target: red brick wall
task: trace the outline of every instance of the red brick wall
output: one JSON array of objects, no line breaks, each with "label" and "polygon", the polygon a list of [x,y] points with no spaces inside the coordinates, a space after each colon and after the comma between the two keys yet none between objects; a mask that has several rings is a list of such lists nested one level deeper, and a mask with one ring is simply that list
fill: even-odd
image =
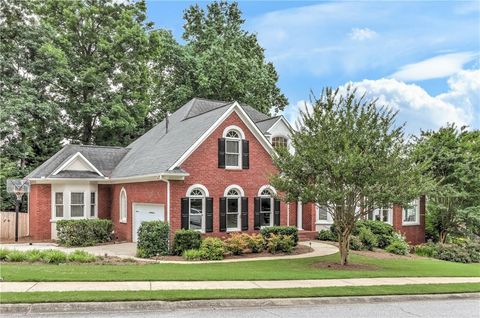
[{"label": "red brick wall", "polygon": [[111,191],[112,186],[107,184],[99,184],[98,187],[98,218],[105,219],[110,219],[111,213],[112,194]]},{"label": "red brick wall", "polygon": [[303,222],[302,227],[303,229],[309,231],[315,231],[316,229],[316,213],[315,204],[311,203],[303,204],[302,217]]},{"label": "red brick wall", "polygon": [[420,223],[417,225],[402,225],[403,212],[401,206],[395,205],[393,209],[393,226],[395,230],[405,235],[407,241],[411,244],[420,244],[425,242],[425,196],[420,197]]},{"label": "red brick wall", "polygon": [[[239,185],[243,189],[248,200],[248,206],[249,220],[248,224],[249,232],[252,232],[254,228],[254,197],[256,197],[261,186],[269,184],[269,175],[276,173],[271,157],[238,116],[236,113],[233,113],[193,152],[180,167],[190,174],[184,181],[171,181],[171,224],[172,232],[181,228],[181,198],[186,196],[186,193],[189,187],[194,184],[201,184],[207,188],[209,192],[209,196],[213,198],[213,208],[214,212],[213,227],[213,235],[224,235],[224,232],[219,232],[219,198],[224,196],[224,191],[227,186],[234,184]],[[227,170],[222,168],[218,168],[218,138],[221,138],[225,128],[231,125],[235,125],[239,127],[243,130],[246,139],[249,140],[249,169],[235,170]],[[287,212],[285,203],[281,203],[280,222],[283,226],[287,224]]]},{"label": "red brick wall", "polygon": [[[166,183],[162,181],[150,181],[152,182],[129,183],[112,185],[111,194],[111,206],[110,215],[114,225],[116,239],[123,241],[132,241],[132,203],[148,203],[165,204],[165,220],[167,220],[167,215]],[[125,188],[127,195],[127,223],[119,223],[119,198],[122,187]]]},{"label": "red brick wall", "polygon": [[36,240],[47,240],[51,239],[51,225],[50,221],[51,217],[51,184],[33,184],[30,186],[29,201],[29,231],[31,239]]}]

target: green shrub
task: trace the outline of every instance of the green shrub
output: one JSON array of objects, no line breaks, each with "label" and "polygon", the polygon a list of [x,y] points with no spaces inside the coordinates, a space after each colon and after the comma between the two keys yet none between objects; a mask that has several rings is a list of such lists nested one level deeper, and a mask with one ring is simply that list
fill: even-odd
[{"label": "green shrub", "polygon": [[142,222],[138,230],[137,251],[137,257],[147,258],[155,256],[164,255],[168,255],[169,237],[169,224],[165,222],[161,221],[150,221],[146,222]]},{"label": "green shrub", "polygon": [[89,263],[93,262],[96,260],[96,256],[85,251],[79,250],[75,250],[75,251],[69,254],[68,254],[67,258],[69,262]]},{"label": "green shrub", "polygon": [[438,244],[437,247],[435,258],[442,260],[463,263],[471,263],[472,260],[467,250],[458,245],[454,245]]},{"label": "green shrub", "polygon": [[465,247],[467,251],[468,252],[472,262],[479,263],[480,261],[480,242],[470,242],[472,243],[467,243],[466,247]]},{"label": "green shrub", "polygon": [[365,249],[371,250],[375,247],[376,247],[378,243],[377,238],[368,227],[361,227],[359,231],[358,237],[362,243]]},{"label": "green shrub", "polygon": [[57,221],[56,225],[58,242],[62,245],[67,246],[90,246],[112,240],[113,224],[111,220],[99,219],[85,219],[81,220],[63,220]]},{"label": "green shrub", "polygon": [[224,241],[226,251],[230,252],[234,255],[241,255],[248,246],[248,240],[249,234],[233,233]]},{"label": "green shrub", "polygon": [[256,234],[248,235],[247,246],[252,252],[253,253],[259,253],[263,251],[265,247],[265,241],[262,235]]},{"label": "green shrub", "polygon": [[390,244],[394,236],[395,231],[392,225],[383,222],[381,221],[366,220],[362,221],[357,221],[353,233],[355,235],[359,235],[362,228],[366,228],[370,230],[376,237],[377,241],[377,246],[380,248],[384,248]]},{"label": "green shrub", "polygon": [[432,243],[428,243],[424,244],[415,246],[415,254],[426,257],[435,257],[436,253],[436,245]]},{"label": "green shrub", "polygon": [[209,237],[204,239],[201,243],[200,250],[203,254],[203,259],[208,260],[219,260],[223,259],[225,251],[224,243],[221,239],[213,237]]},{"label": "green shrub", "polygon": [[266,227],[261,229],[260,233],[264,238],[267,242],[271,234],[279,235],[287,235],[291,236],[294,242],[294,246],[296,246],[298,242],[298,229],[294,226],[273,226],[269,227]]},{"label": "green shrub", "polygon": [[361,241],[358,236],[351,235],[350,237],[349,248],[352,250],[362,250],[364,247]]},{"label": "green shrub", "polygon": [[186,260],[193,261],[197,261],[205,259],[205,256],[203,251],[199,249],[192,249],[188,250],[185,250],[182,255]]},{"label": "green shrub", "polygon": [[385,249],[387,252],[399,255],[408,255],[410,248],[407,242],[401,236],[397,235],[396,234],[391,242]]},{"label": "green shrub", "polygon": [[192,230],[186,230],[182,229],[175,232],[173,241],[172,252],[175,255],[182,255],[184,251],[194,249],[199,249],[201,242],[201,236],[200,232]]},{"label": "green shrub", "polygon": [[37,250],[31,250],[25,252],[25,257],[26,261],[31,262],[29,263],[37,262],[41,261],[44,254],[43,251]]},{"label": "green shrub", "polygon": [[26,260],[26,253],[22,251],[14,250],[10,250],[6,256],[5,260],[9,262],[22,262]]},{"label": "green shrub", "polygon": [[42,261],[46,263],[55,264],[66,263],[67,261],[67,254],[61,251],[50,249],[52,250],[47,250],[43,251],[42,256]]},{"label": "green shrub", "polygon": [[291,235],[284,235],[270,234],[270,235],[267,241],[267,248],[268,252],[274,254],[278,252],[283,252],[288,254],[291,253],[295,245],[294,240]]},{"label": "green shrub", "polygon": [[337,237],[335,235],[331,230],[327,229],[325,230],[321,230],[318,234],[317,238],[318,240],[327,241],[337,241]]},{"label": "green shrub", "polygon": [[2,261],[6,260],[7,255],[11,252],[7,249],[0,249],[0,261]]}]

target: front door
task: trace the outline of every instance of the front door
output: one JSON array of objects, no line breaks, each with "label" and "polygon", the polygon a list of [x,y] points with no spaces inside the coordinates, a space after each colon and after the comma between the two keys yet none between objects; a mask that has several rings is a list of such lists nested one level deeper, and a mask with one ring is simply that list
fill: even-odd
[{"label": "front door", "polygon": [[164,221],[164,204],[154,204],[138,203],[134,203],[133,206],[134,213],[133,232],[132,238],[133,242],[137,242],[138,233],[138,229],[140,228],[142,222],[147,221],[156,221],[154,220]]}]

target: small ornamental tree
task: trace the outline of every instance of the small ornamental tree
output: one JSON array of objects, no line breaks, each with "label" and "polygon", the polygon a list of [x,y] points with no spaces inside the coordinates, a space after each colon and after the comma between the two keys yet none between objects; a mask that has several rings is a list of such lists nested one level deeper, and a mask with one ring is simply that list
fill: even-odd
[{"label": "small ornamental tree", "polygon": [[312,96],[313,111],[301,112],[298,130],[292,133],[292,144],[295,150],[294,154],[281,149],[275,162],[280,171],[278,175],[272,176],[271,184],[284,193],[284,199],[289,202],[300,200],[304,202],[315,202],[326,207],[332,217],[337,230],[340,250],[341,264],[345,266],[348,262],[350,236],[354,228],[355,222],[377,208],[399,204],[406,205],[421,194],[422,168],[415,164],[410,154],[410,148],[403,138],[403,126],[394,128],[396,113],[385,107],[378,107],[375,100],[368,100],[363,96],[358,98],[356,91],[348,87],[344,93],[330,88],[325,89],[319,100]]}]

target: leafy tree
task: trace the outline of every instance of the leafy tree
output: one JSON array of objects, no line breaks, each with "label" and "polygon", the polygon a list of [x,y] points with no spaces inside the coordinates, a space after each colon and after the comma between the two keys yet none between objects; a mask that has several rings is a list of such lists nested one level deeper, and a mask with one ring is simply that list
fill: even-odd
[{"label": "leafy tree", "polygon": [[462,231],[467,234],[480,234],[479,224],[480,216],[480,131],[468,131],[464,128],[458,130],[455,125],[449,125],[436,131],[424,131],[417,140],[415,153],[418,161],[426,164],[427,168],[426,172],[434,181],[434,186],[428,197],[427,214],[428,227],[437,233],[440,242],[445,243],[448,234]]},{"label": "leafy tree", "polygon": [[312,97],[313,110],[302,113],[299,128],[292,135],[292,143],[296,153],[281,151],[275,161],[280,173],[272,177],[271,184],[284,193],[285,199],[290,202],[298,200],[305,202],[315,202],[325,206],[332,217],[337,230],[340,250],[340,263],[344,265],[348,264],[349,245],[350,237],[356,221],[364,217],[370,212],[377,208],[398,204],[406,205],[421,194],[421,167],[413,163],[409,148],[403,137],[403,127],[394,127],[396,114],[384,107],[378,107],[375,100],[367,100],[363,97],[357,97],[356,91],[348,88],[345,93],[327,87],[319,99]]},{"label": "leafy tree", "polygon": [[33,167],[46,160],[61,147],[62,136],[61,114],[58,105],[50,100],[49,93],[51,82],[51,77],[48,71],[53,62],[44,53],[44,47],[48,45],[50,39],[48,30],[41,25],[34,14],[35,7],[33,3],[19,2],[12,2],[1,0],[0,5],[0,67],[0,135],[1,139],[0,146],[1,157],[0,170],[1,209],[11,209],[13,201],[10,195],[6,193],[6,178],[22,178],[31,171]]},{"label": "leafy tree", "polygon": [[200,97],[224,100],[235,100],[248,104],[267,114],[272,108],[276,111],[283,109],[289,102],[277,86],[278,76],[272,63],[265,61],[264,50],[258,42],[256,35],[245,31],[242,27],[245,21],[237,3],[229,3],[222,1],[209,4],[206,11],[197,5],[191,7],[184,12],[184,21],[185,19],[183,38],[186,42],[185,53],[183,60],[185,67],[180,70],[184,76],[178,84],[182,94]]},{"label": "leafy tree", "polygon": [[148,34],[151,24],[145,22],[146,16],[146,6],[144,0],[130,3],[111,0],[75,0],[67,1],[48,0],[39,2],[37,13],[42,23],[50,30],[52,40],[41,49],[52,60],[50,71],[52,82],[50,88],[50,98],[60,105],[65,112],[65,124],[69,140],[86,144],[126,145],[133,138],[139,135],[137,128],[143,124],[150,107],[148,90],[149,80],[147,67],[149,46]]}]

